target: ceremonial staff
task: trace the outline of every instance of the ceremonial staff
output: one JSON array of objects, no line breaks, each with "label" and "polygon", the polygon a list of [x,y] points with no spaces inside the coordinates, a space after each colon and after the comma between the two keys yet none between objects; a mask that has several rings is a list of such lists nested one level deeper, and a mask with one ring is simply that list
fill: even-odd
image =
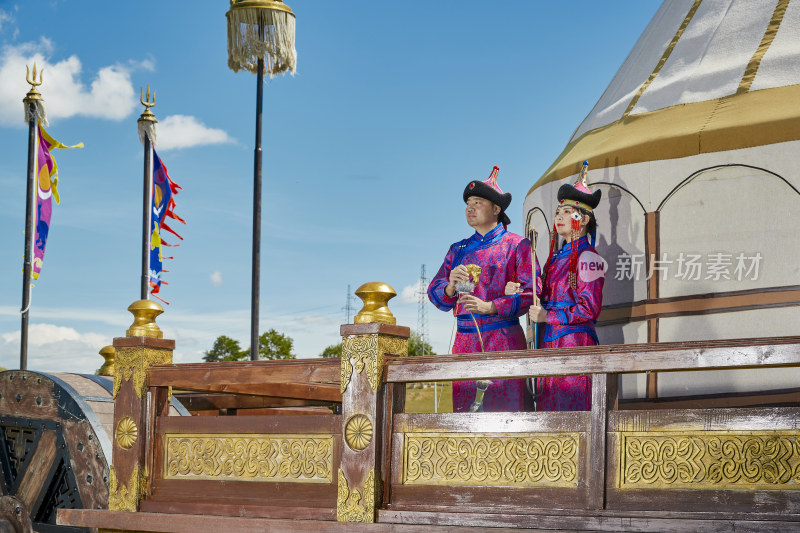
[{"label": "ceremonial staff", "polygon": [[142,243],[140,295],[140,300],[149,300],[150,243],[152,202],[151,195],[153,187],[152,182],[152,147],[156,140],[156,127],[157,121],[154,114],[150,110],[156,103],[154,90],[151,101],[150,87],[148,86],[145,98],[143,88],[140,94],[140,103],[146,107],[137,122],[137,127],[140,139],[144,147],[143,198],[142,225]]},{"label": "ceremonial staff", "polygon": [[27,363],[28,326],[31,290],[32,252],[33,222],[32,224],[36,166],[37,120],[44,117],[43,99],[36,87],[42,84],[43,69],[39,73],[39,81],[36,82],[37,68],[34,62],[32,80],[29,69],[26,65],[26,82],[32,86],[23,100],[25,111],[25,117],[28,124],[27,190],[26,199],[25,233],[21,322],[20,369],[25,371]]},{"label": "ceremonial staff", "polygon": [[[540,306],[540,300],[536,293],[537,286],[536,271],[537,258],[536,257],[536,249],[537,235],[534,224],[532,222],[532,218],[533,210],[528,215],[527,219],[528,236],[531,246],[531,267],[532,293],[533,305]],[[538,322],[532,321],[529,314],[527,317],[527,324],[532,336],[529,342],[529,349],[538,349]],[[527,378],[528,383],[528,387],[534,402],[534,410],[536,410],[537,401],[539,394],[537,390],[537,378]]]},{"label": "ceremonial staff", "polygon": [[257,74],[256,125],[254,160],[252,271],[251,290],[251,333],[250,360],[258,360],[259,337],[258,332],[259,312],[261,216],[262,154],[261,142],[262,122],[263,77],[266,72],[270,77],[288,71],[294,74],[296,66],[295,33],[295,16],[291,9],[280,0],[230,0],[230,9],[226,15],[228,22],[228,66],[235,72],[246,70]]},{"label": "ceremonial staff", "polygon": [[[528,236],[531,246],[531,263],[532,297],[534,306],[538,306],[540,302],[536,292],[537,283],[536,276],[536,248],[537,234],[534,226],[532,222],[532,211],[528,216]],[[538,323],[531,320],[528,314],[527,321],[529,329],[532,325],[532,337],[529,341],[529,349],[538,349]]]}]

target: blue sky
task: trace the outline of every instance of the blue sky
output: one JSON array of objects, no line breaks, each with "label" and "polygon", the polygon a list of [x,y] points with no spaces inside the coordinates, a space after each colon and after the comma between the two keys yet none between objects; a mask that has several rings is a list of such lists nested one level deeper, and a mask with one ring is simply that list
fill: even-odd
[{"label": "blue sky", "polygon": [[[573,131],[596,102],[659,6],[657,1],[430,1],[416,11],[399,2],[296,0],[288,2],[297,16],[298,74],[269,80],[264,89],[264,179],[262,227],[261,331],[272,328],[292,336],[298,356],[314,356],[338,340],[348,290],[368,281],[386,281],[401,294],[389,304],[399,324],[417,328],[418,308],[415,292],[422,263],[431,277],[439,267],[449,244],[469,235],[461,193],[468,180],[486,178],[494,164],[500,166],[499,185],[513,195],[510,230],[520,233],[523,196],[563,149]],[[32,293],[29,369],[92,372],[102,363],[97,351],[131,325],[127,306],[139,297],[142,166],[142,148],[137,139],[140,88],[149,86],[157,92],[158,151],[173,180],[183,187],[176,212],[187,220],[182,246],[175,248],[162,294],[171,304],[157,321],[167,337],[176,339],[175,362],[198,361],[219,334],[238,338],[246,348],[249,337],[252,177],[256,77],[227,69],[225,0],[115,2],[26,0],[0,3],[0,366],[18,367],[27,138],[21,101],[27,91],[24,64],[45,64],[43,94],[53,137],[67,144],[85,143],[83,150],[55,151],[60,173],[61,204],[55,207],[42,274]],[[431,344],[438,353],[447,352],[454,318],[426,304]]]}]

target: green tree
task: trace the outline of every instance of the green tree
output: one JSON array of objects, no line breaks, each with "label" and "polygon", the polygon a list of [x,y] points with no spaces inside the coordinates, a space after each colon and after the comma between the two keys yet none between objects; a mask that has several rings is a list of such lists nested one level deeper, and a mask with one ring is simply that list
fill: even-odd
[{"label": "green tree", "polygon": [[420,335],[415,332],[411,332],[408,343],[408,355],[412,356],[427,355],[436,355],[429,343],[423,341]]},{"label": "green tree", "polygon": [[324,358],[328,358],[341,357],[342,351],[342,343],[340,343],[326,347],[320,355],[320,357]]},{"label": "green tree", "polygon": [[204,353],[203,360],[207,362],[234,361],[240,360],[246,358],[249,352],[241,350],[239,342],[226,336],[222,335],[216,339],[212,348]]},{"label": "green tree", "polygon": [[259,335],[259,359],[275,360],[284,359],[293,359],[297,356],[292,353],[293,343],[293,339],[272,329]]}]

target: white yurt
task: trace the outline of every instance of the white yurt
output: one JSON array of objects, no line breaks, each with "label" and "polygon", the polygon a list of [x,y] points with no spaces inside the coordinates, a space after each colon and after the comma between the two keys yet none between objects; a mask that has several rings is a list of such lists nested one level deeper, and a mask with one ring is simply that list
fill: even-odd
[{"label": "white yurt", "polygon": [[[527,193],[523,211],[538,230],[537,255],[542,264],[548,253],[547,229],[552,227],[558,186],[576,181],[583,161],[589,161],[588,184],[604,193],[596,214],[598,225],[596,248],[608,263],[603,298],[603,311],[596,326],[601,344],[682,341],[800,335],[800,37],[800,0],[665,0],[590,113],[576,129],[567,146]],[[625,377],[621,384],[622,399],[724,395],[730,397],[768,391],[775,397],[800,390],[800,372],[755,370],[706,373],[665,373]]]}]

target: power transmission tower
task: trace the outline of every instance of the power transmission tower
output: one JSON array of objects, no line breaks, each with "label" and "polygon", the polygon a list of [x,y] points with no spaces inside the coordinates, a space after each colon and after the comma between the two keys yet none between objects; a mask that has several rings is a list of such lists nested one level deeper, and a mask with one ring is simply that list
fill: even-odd
[{"label": "power transmission tower", "polygon": [[353,310],[354,310],[351,304],[352,300],[354,300],[354,297],[351,292],[351,287],[348,283],[347,290],[346,305],[342,309],[346,314],[346,320],[345,324],[350,324],[350,318]]},{"label": "power transmission tower", "polygon": [[418,319],[417,332],[420,338],[422,353],[419,355],[426,355],[426,342],[428,337],[427,330],[427,318],[426,313],[427,295],[426,291],[427,287],[427,280],[425,266],[423,263],[421,270],[418,291]]}]

